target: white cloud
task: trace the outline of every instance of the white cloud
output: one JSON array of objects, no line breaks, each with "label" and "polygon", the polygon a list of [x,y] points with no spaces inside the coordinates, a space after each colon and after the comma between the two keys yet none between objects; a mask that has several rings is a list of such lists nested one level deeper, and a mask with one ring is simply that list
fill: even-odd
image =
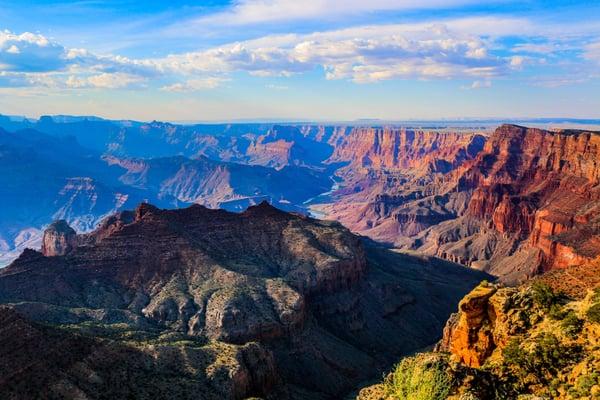
[{"label": "white cloud", "polygon": [[462,76],[491,76],[501,74],[509,61],[489,55],[487,42],[475,36],[452,31],[452,27],[438,24],[411,26],[401,25],[340,30],[302,35],[280,35],[242,42],[202,51],[170,56],[165,59],[155,61],[159,68],[187,74],[206,73],[225,73],[235,71],[244,71],[257,76],[286,76],[320,68],[325,70],[327,79],[347,79],[360,83],[365,83],[397,78],[444,78]]},{"label": "white cloud", "polygon": [[[19,35],[6,31],[0,32],[0,87],[33,86],[76,89],[81,88],[116,89],[134,87],[148,87],[153,83],[164,91],[185,92],[217,88],[234,73],[241,72],[260,77],[286,77],[311,71],[321,71],[325,78],[331,80],[347,80],[363,84],[395,79],[473,79],[483,87],[497,77],[514,73],[529,66],[540,66],[548,60],[534,54],[554,42],[553,49],[563,49],[568,43],[537,38],[535,44],[521,43],[512,48],[498,39],[513,32],[535,32],[534,25],[526,20],[511,18],[475,17],[427,23],[369,25],[311,33],[270,35],[211,48],[158,58],[129,58],[118,55],[98,55],[86,49],[65,47],[39,34],[25,33]],[[347,3],[350,9],[360,13],[370,7],[412,7],[417,1],[398,2],[374,0],[367,5],[354,1]],[[587,61],[600,62],[600,40],[578,49]],[[279,1],[247,1],[238,3],[238,7],[274,7],[274,4],[297,7],[297,2]],[[311,0],[307,7],[319,7],[328,2]],[[431,0],[426,3],[432,5],[437,1]]]},{"label": "white cloud", "polygon": [[70,76],[69,77],[66,82],[66,86],[70,88],[93,88],[116,89],[125,88],[139,85],[145,82],[145,79],[142,77],[125,73],[101,73],[101,74],[84,77]]},{"label": "white cloud", "polygon": [[0,70],[8,71],[31,72],[45,72],[64,68],[67,64],[65,58],[66,50],[62,45],[52,42],[43,36],[27,32],[19,35],[11,33],[10,31],[0,31]]},{"label": "white cloud", "polygon": [[196,79],[192,79],[182,83],[180,82],[165,86],[160,89],[164,91],[175,92],[187,92],[203,90],[210,89],[214,89],[220,86],[230,79],[219,77],[205,77],[207,78]]},{"label": "white cloud", "polygon": [[12,54],[20,54],[20,52],[19,48],[15,45],[11,45],[7,50],[6,48],[6,52]]}]

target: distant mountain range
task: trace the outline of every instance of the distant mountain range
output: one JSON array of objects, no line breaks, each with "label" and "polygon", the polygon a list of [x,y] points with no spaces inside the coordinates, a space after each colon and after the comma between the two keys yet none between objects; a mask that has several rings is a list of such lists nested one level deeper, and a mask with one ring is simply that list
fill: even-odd
[{"label": "distant mountain range", "polygon": [[394,361],[440,341],[433,352],[405,359],[382,383],[359,390],[361,400],[414,398],[406,393],[434,390],[450,399],[516,398],[522,395],[540,395],[563,399],[592,397],[597,387],[598,298],[600,239],[600,133],[589,129],[545,129],[509,124],[494,126],[481,123],[414,128],[374,123],[370,125],[257,123],[184,125],[158,122],[111,121],[92,117],[59,116],[36,120],[0,118],[0,260],[9,266],[0,270],[0,339],[2,346],[0,393],[11,399],[63,398],[220,399],[340,399],[389,370]]}]

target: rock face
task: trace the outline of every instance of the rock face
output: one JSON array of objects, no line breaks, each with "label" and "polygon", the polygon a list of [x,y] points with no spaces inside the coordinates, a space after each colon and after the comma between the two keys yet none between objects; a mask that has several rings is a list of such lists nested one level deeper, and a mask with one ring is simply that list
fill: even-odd
[{"label": "rock face", "polygon": [[[483,220],[491,219],[493,228],[501,234],[516,240],[515,245],[522,252],[532,249],[537,250],[539,267],[545,270],[583,263],[592,259],[600,253],[600,248],[594,245],[598,240],[598,226],[600,191],[599,185],[600,169],[600,134],[581,131],[563,131],[553,132],[506,125],[498,129],[486,145],[485,149],[459,179],[459,188],[473,187],[474,191],[466,215]],[[502,274],[502,269],[497,269],[497,274]]]},{"label": "rock face", "polygon": [[[398,246],[420,251],[485,270],[509,282],[515,282],[543,271],[587,262],[600,254],[600,180],[600,133],[580,131],[548,131],[503,124],[487,141],[483,150],[472,159],[466,161],[431,184],[417,184],[401,197],[395,197],[394,209],[404,210],[377,223],[377,227],[356,230],[375,233],[375,238],[396,237],[392,242]],[[401,227],[389,230],[392,220]],[[431,221],[429,225],[421,223],[425,217]]]},{"label": "rock face", "polygon": [[428,131],[393,128],[353,128],[335,150],[329,161],[349,161],[355,170],[357,166],[364,169],[387,170],[405,170],[409,169],[426,170],[433,172],[446,172],[457,167],[467,160],[475,157],[482,148],[485,142],[485,136],[476,134],[456,132]]},{"label": "rock face", "polygon": [[[147,355],[173,357],[185,354],[193,382],[204,385],[216,385],[221,398],[241,399],[250,396],[300,399],[340,396],[360,382],[387,367],[392,359],[434,342],[455,302],[485,275],[447,263],[401,255],[382,248],[365,247],[359,238],[337,223],[320,221],[284,212],[264,203],[237,214],[196,205],[180,210],[164,210],[142,203],[134,212],[121,212],[106,219],[95,232],[76,236],[75,242],[63,222],[55,225],[47,238],[55,238],[53,250],[44,254],[29,249],[0,273],[0,303],[8,303],[25,318],[64,327],[86,337],[101,338],[117,346],[135,346]],[[93,399],[96,389],[74,381],[75,388]],[[107,356],[108,363],[122,358]]]},{"label": "rock face", "polygon": [[534,306],[531,299],[512,289],[506,289],[498,290],[494,285],[482,283],[460,301],[458,313],[453,315],[448,321],[444,330],[443,337],[438,346],[438,350],[451,353],[456,360],[470,367],[481,367],[497,348],[503,348],[508,343],[508,339],[526,328],[524,315]]},{"label": "rock face", "polygon": [[332,194],[332,202],[318,208],[330,218],[337,219],[352,230],[386,243],[396,243],[400,238],[413,236],[431,226],[455,217],[455,211],[444,205],[444,199],[433,197],[445,187],[444,175],[454,170],[465,162],[474,158],[483,147],[485,136],[469,132],[453,132],[421,131],[387,128],[383,129],[357,128],[352,130],[336,148],[329,161],[350,163],[336,172],[343,180],[342,187]]},{"label": "rock face", "polygon": [[76,231],[70,227],[66,221],[62,220],[58,220],[51,224],[44,232],[41,251],[43,255],[47,257],[60,256],[64,256],[76,246]]}]

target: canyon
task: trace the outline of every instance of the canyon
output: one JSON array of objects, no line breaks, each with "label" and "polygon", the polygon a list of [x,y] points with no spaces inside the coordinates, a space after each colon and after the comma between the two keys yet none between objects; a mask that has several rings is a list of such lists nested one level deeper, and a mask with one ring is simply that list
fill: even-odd
[{"label": "canyon", "polygon": [[[161,207],[184,207],[194,203],[238,212],[265,200],[281,209],[337,220],[354,232],[405,251],[434,256],[491,273],[506,282],[518,282],[548,270],[584,263],[596,257],[600,247],[598,133],[573,130],[545,130],[505,124],[494,130],[471,128],[412,129],[391,127],[254,124],[179,125],[159,122],[109,121],[100,119],[43,117],[35,122],[27,121],[4,123],[15,132],[0,131],[8,204],[0,231],[1,254],[6,264],[28,246],[39,247],[43,228],[54,220],[63,218],[79,232],[89,232],[108,215],[147,200]],[[18,175],[12,171],[14,163],[26,153],[33,155]],[[44,171],[44,180],[32,191],[33,182]]]},{"label": "canyon", "polygon": [[[136,376],[136,387],[129,393],[156,398],[212,398],[240,399],[253,396],[272,398],[311,399],[338,397],[381,372],[397,357],[431,344],[457,300],[488,275],[439,260],[403,255],[360,239],[337,222],[323,221],[282,211],[264,202],[239,214],[198,205],[171,211],[142,202],[135,210],[118,212],[106,218],[94,232],[78,234],[64,221],[55,222],[45,231],[42,251],[25,250],[18,259],[0,271],[0,318],[5,322],[0,330],[0,341],[17,346],[3,346],[3,376],[11,377],[0,381],[0,390],[14,398],[35,398],[40,395],[97,397],[100,392],[119,396],[119,372]],[[37,348],[49,355],[58,353],[57,368],[37,359]],[[60,353],[61,342],[75,349],[67,354]],[[12,370],[10,366],[32,363],[36,367]],[[15,382],[40,382],[26,388]],[[118,363],[116,372],[108,368]],[[179,374],[175,385],[173,373]]]},{"label": "canyon", "polygon": [[[599,205],[600,133],[570,130],[549,131],[504,124],[486,139],[476,134],[448,135],[450,144],[438,148],[439,136],[427,135],[435,146],[423,142],[424,136],[415,141],[417,151],[406,145],[406,138],[390,131],[367,135],[371,142],[358,139],[347,153],[356,155],[355,162],[359,167],[350,169],[352,176],[349,184],[333,194],[331,203],[318,207],[327,215],[340,221],[353,230],[396,247],[436,256],[489,272],[507,282],[517,282],[545,271],[589,262],[600,254]],[[398,153],[390,153],[389,149],[397,149]]]},{"label": "canyon", "polygon": [[[459,385],[452,389],[459,395],[476,393],[482,400],[492,392],[544,394],[537,386],[514,386],[501,370],[485,370],[490,362],[509,363],[503,352],[519,334],[536,347],[536,335],[557,328],[549,309],[539,305],[532,279],[565,294],[591,342],[596,328],[584,315],[595,300],[584,294],[597,286],[600,251],[600,132],[570,129],[547,130],[507,124],[496,127],[416,127],[298,124],[208,124],[186,125],[157,122],[113,121],[62,116],[18,121],[0,118],[0,186],[3,196],[0,224],[0,287],[0,341],[4,342],[0,390],[11,398],[99,398],[101,392],[119,398],[127,392],[139,398],[241,398],[321,399],[340,398],[380,375],[401,358],[438,343],[434,352],[407,358],[385,379],[395,379],[403,368],[447,371]],[[573,379],[561,383],[563,398],[583,374],[567,365],[562,370]],[[362,398],[380,398],[387,382],[360,391]],[[584,363],[593,365],[594,349],[585,347]],[[134,376],[139,385],[129,389],[122,376]],[[581,345],[561,336],[562,346]],[[74,350],[64,355],[60,350],[64,343]],[[56,358],[56,367],[38,356]],[[36,382],[27,388],[17,382]]]}]

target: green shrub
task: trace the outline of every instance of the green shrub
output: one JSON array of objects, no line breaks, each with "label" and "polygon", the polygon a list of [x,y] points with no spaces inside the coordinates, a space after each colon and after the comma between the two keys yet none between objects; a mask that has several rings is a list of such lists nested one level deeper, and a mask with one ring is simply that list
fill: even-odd
[{"label": "green shrub", "polygon": [[596,323],[600,323],[600,303],[597,303],[592,306],[588,309],[586,313],[586,317],[592,322]]},{"label": "green shrub", "polygon": [[526,376],[530,382],[533,377],[537,383],[548,385],[551,380],[562,368],[575,363],[581,358],[581,348],[576,345],[563,345],[556,336],[550,333],[545,333],[536,337],[534,346],[529,351],[522,349],[519,343],[514,340],[510,341],[503,350],[504,361],[510,368],[512,372],[518,380],[523,380]]},{"label": "green shrub", "polygon": [[405,358],[397,366],[394,371],[386,380],[384,384],[386,395],[395,399],[402,400],[445,400],[451,392],[452,380],[447,370],[448,364],[442,356],[426,355],[417,355],[417,356]]},{"label": "green shrub", "polygon": [[557,293],[547,284],[539,281],[534,283],[531,288],[532,292],[532,298],[535,303],[544,310],[549,311],[554,304],[560,304],[564,299],[564,295]]},{"label": "green shrub", "polygon": [[566,311],[562,305],[558,304],[553,304],[548,311],[548,315],[550,319],[557,320],[562,320],[567,316],[568,312],[569,311]]},{"label": "green shrub", "polygon": [[565,334],[570,337],[574,337],[582,331],[584,321],[577,317],[574,311],[571,310],[566,313],[566,315],[561,323],[561,326]]},{"label": "green shrub", "polygon": [[527,357],[527,353],[525,350],[521,349],[519,341],[516,339],[511,339],[502,351],[505,363],[523,368],[525,366]]}]

